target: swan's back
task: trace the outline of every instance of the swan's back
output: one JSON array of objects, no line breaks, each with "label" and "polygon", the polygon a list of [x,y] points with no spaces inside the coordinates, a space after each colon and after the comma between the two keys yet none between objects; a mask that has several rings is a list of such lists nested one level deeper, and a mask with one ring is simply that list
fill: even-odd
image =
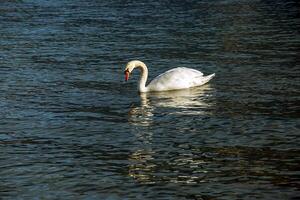
[{"label": "swan's back", "polygon": [[193,87],[205,84],[207,82],[214,76],[214,74],[207,76],[203,76],[203,73],[197,70],[183,67],[179,67],[167,71],[164,73],[158,76],[150,82],[148,86],[147,87],[148,91],[158,91],[175,90]]}]

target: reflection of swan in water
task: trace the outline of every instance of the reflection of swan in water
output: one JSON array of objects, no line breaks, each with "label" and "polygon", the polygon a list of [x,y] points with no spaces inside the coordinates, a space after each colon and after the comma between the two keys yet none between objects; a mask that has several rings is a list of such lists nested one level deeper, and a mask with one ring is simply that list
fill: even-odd
[{"label": "reflection of swan in water", "polygon": [[151,164],[151,160],[155,159],[153,157],[153,156],[155,152],[151,151],[152,150],[141,149],[132,153],[129,157],[129,161],[131,164],[130,166],[129,164],[129,169],[128,174],[136,180],[146,183],[155,183],[155,180],[152,180],[152,176],[151,175],[157,166],[156,164]]},{"label": "reflection of swan in water", "polygon": [[[197,184],[200,182],[205,182],[205,176],[207,172],[204,168],[206,162],[203,158],[195,156],[191,153],[187,155],[185,151],[172,156],[172,160],[171,161],[168,154],[162,154],[162,152],[157,152],[154,147],[156,146],[155,141],[153,138],[152,128],[148,128],[148,126],[155,126],[155,121],[159,121],[161,118],[154,116],[163,112],[180,116],[185,115],[210,115],[209,111],[211,99],[212,89],[209,85],[206,85],[201,87],[175,91],[148,93],[143,93],[140,95],[141,101],[140,105],[132,107],[129,113],[129,122],[135,129],[134,133],[137,140],[141,142],[140,148],[137,149],[132,152],[128,159],[129,165],[127,174],[135,180],[144,184],[162,183]],[[165,152],[171,151],[173,150],[165,150]]]},{"label": "reflection of swan in water", "polygon": [[139,106],[132,106],[128,114],[129,116],[129,123],[130,123],[137,126],[148,126],[151,124],[153,116],[153,107],[151,107],[148,101],[149,100],[145,98],[141,98],[141,105]]},{"label": "reflection of swan in water", "polygon": [[192,88],[183,90],[170,91],[158,92],[142,93],[140,94],[141,102],[140,106],[133,106],[129,112],[129,122],[139,126],[148,126],[152,123],[155,113],[159,112],[159,109],[167,108],[168,114],[189,115],[209,115],[210,99],[212,89],[209,84],[201,87]]},{"label": "reflection of swan in water", "polygon": [[204,86],[195,88],[185,89],[186,90],[167,91],[163,92],[147,93],[142,93],[140,94],[142,105],[147,106],[161,107],[176,108],[190,109],[191,108],[207,107],[210,105],[204,101],[208,94],[209,90],[211,90],[211,89],[208,84]]},{"label": "reflection of swan in water", "polygon": [[[173,156],[172,161],[168,162],[168,156],[162,156],[157,153],[151,149],[147,149],[147,145],[143,148],[135,151],[129,156],[128,160],[129,162],[128,175],[133,178],[137,181],[146,184],[151,184],[159,182],[170,183],[196,184],[200,182],[206,182],[205,178],[207,171],[205,168],[207,161],[200,157],[200,158],[191,154],[180,153]],[[163,163],[163,168],[162,165],[162,160],[167,161]]]}]

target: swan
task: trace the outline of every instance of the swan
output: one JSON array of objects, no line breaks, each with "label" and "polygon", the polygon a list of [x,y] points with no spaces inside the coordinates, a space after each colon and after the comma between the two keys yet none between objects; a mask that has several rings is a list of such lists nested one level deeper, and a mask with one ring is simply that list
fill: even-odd
[{"label": "swan", "polygon": [[139,68],[141,70],[141,74],[138,86],[138,91],[142,93],[147,92],[156,91],[154,92],[184,89],[203,85],[213,78],[215,75],[214,73],[204,77],[203,73],[197,70],[189,68],[181,67],[171,69],[158,76],[154,79],[146,86],[146,82],[148,77],[148,69],[146,65],[142,62],[138,60],[134,60],[127,63],[124,73],[125,75],[125,81],[128,81],[129,77],[131,73],[135,68]]}]

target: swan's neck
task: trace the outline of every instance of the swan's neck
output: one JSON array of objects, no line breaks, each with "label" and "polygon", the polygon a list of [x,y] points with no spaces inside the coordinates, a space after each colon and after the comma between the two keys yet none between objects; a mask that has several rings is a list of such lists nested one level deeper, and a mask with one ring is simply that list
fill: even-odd
[{"label": "swan's neck", "polygon": [[137,64],[136,62],[136,68],[139,68],[141,70],[141,74],[138,86],[138,91],[141,92],[146,92],[147,90],[146,83],[148,76],[148,70],[146,65],[142,62],[138,62]]}]

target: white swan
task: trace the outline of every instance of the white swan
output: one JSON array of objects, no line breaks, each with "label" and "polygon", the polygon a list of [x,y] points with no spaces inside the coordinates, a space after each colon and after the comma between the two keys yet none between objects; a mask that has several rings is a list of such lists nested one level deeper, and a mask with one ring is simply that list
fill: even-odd
[{"label": "white swan", "polygon": [[138,87],[139,92],[162,91],[184,89],[192,87],[200,86],[206,83],[216,75],[214,74],[209,75],[204,77],[203,73],[197,70],[183,67],[180,67],[169,70],[162,74],[161,74],[154,79],[146,86],[146,82],[148,77],[148,71],[147,67],[143,62],[136,60],[127,63],[124,73],[125,73],[125,81],[128,81],[130,73],[132,72],[134,68],[139,68],[141,71],[141,75]]}]

